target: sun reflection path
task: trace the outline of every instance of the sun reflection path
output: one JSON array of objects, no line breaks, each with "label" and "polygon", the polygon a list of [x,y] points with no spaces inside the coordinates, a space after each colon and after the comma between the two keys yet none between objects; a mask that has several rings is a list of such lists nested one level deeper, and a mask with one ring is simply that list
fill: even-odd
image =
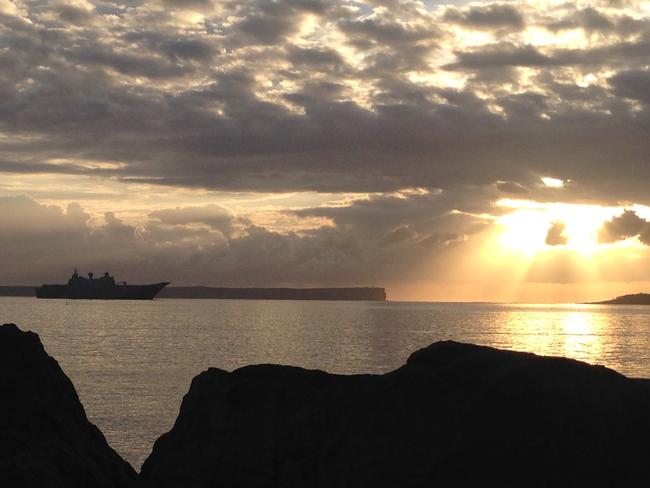
[{"label": "sun reflection path", "polygon": [[565,356],[593,363],[598,363],[600,357],[602,360],[602,349],[601,334],[602,330],[605,326],[601,315],[582,311],[577,312],[568,312],[562,315],[562,324],[564,331]]},{"label": "sun reflection path", "polygon": [[504,331],[508,340],[504,346],[510,349],[533,352],[540,355],[561,356],[572,358],[594,364],[604,364],[607,360],[603,355],[603,335],[607,335],[609,326],[606,315],[594,311],[590,306],[568,305],[548,306],[541,314],[538,305],[536,310],[526,311],[526,306],[516,305],[517,310],[507,314],[504,321]]}]

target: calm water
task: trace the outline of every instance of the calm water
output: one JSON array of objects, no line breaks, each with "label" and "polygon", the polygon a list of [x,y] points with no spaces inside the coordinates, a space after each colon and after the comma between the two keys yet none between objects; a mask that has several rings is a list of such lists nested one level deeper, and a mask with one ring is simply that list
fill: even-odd
[{"label": "calm water", "polygon": [[155,438],[172,427],[182,399],[195,375],[211,366],[229,370],[251,363],[283,363],[340,373],[385,372],[402,365],[411,352],[436,340],[450,339],[551,355],[562,355],[608,366],[629,376],[650,377],[650,307],[505,305],[487,304],[203,300],[159,300],[148,302],[38,300],[34,298],[0,297],[0,323],[15,322],[22,328],[38,332],[50,356],[54,356],[73,381],[90,419],[101,428],[111,445],[137,469],[149,453]]}]

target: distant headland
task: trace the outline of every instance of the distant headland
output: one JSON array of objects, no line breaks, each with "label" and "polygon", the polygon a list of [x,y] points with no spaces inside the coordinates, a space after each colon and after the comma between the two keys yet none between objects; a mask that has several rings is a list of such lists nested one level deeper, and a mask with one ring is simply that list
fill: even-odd
[{"label": "distant headland", "polygon": [[378,287],[319,288],[233,288],[192,286],[190,287],[172,287],[162,290],[158,297],[165,298],[219,299],[261,299],[284,300],[340,300],[363,301],[386,301],[386,292],[384,288]]},{"label": "distant headland", "polygon": [[646,293],[639,293],[637,294],[631,294],[620,296],[610,300],[588,303],[591,304],[602,304],[625,305],[650,305],[650,294]]},{"label": "distant headland", "polygon": [[[232,288],[197,286],[189,286],[185,287],[166,287],[157,296],[161,298],[210,299],[262,299],[285,300],[328,300],[371,301],[385,301],[387,297],[385,288],[381,287],[316,288]],[[35,296],[35,286],[0,286],[0,296],[25,297]]]},{"label": "distant headland", "polygon": [[35,290],[36,286],[0,286],[0,296],[11,297],[35,297]]}]

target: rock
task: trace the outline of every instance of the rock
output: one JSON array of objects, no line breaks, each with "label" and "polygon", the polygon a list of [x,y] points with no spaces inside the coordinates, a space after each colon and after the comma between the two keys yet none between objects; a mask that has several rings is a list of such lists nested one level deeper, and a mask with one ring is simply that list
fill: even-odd
[{"label": "rock", "polygon": [[69,488],[85,487],[90,488],[126,488],[136,486],[137,474],[107,443],[101,432],[88,420],[73,385],[54,359],[47,355],[37,334],[21,331],[13,324],[0,325],[0,486],[16,488],[28,487]]},{"label": "rock", "polygon": [[159,438],[141,470],[141,483],[147,487],[225,487],[288,488],[482,486],[646,486],[650,481],[649,450],[650,430],[650,388],[644,381],[629,379],[609,369],[560,358],[550,358],[453,342],[439,342],[413,354],[404,366],[388,374],[343,376],[291,367],[268,365],[248,366],[230,373],[212,368],[193,379],[172,430]]}]

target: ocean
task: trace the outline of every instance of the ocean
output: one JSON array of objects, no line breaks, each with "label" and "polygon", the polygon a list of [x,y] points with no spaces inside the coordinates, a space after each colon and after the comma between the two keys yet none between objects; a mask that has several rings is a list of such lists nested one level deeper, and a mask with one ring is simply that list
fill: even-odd
[{"label": "ocean", "polygon": [[253,363],[281,363],[337,373],[383,373],[401,366],[412,352],[438,340],[454,340],[542,354],[564,356],[610,367],[630,377],[650,377],[650,307],[639,306],[376,302],[351,302],[159,299],[152,301],[74,301],[0,297],[0,323],[14,322],[22,329],[37,332],[46,348],[73,381],[90,420],[102,430],[111,446],[138,470],[149,453],[156,438],[171,428],[193,377],[210,366],[230,370]]}]

